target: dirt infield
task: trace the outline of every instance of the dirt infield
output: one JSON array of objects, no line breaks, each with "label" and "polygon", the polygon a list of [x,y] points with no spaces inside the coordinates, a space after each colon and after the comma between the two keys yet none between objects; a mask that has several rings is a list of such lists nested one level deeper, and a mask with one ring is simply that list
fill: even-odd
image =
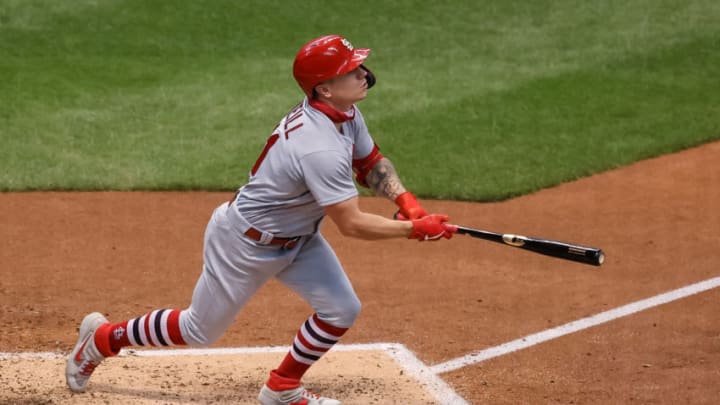
[{"label": "dirt infield", "polygon": [[[342,340],[343,344],[389,342],[406,345],[423,365],[431,366],[677,288],[720,276],[720,143],[714,143],[587,178],[502,203],[480,204],[427,200],[428,210],[449,213],[453,222],[476,227],[600,246],[607,252],[607,263],[600,269],[541,256],[462,236],[435,244],[410,241],[366,242],[342,238],[330,222],[322,230],[337,251],[364,305],[360,319]],[[78,323],[86,313],[98,310],[114,321],[135,317],[157,308],[186,308],[201,266],[202,233],[213,208],[229,197],[228,193],[135,193],[109,192],[101,193],[0,193],[0,352],[69,352],[76,340]],[[512,353],[437,375],[469,403],[513,404],[562,403],[712,404],[720,394],[720,291],[713,289]],[[224,357],[207,364],[201,358],[118,358],[99,367],[87,393],[73,396],[63,388],[62,360],[0,357],[0,403],[227,403],[251,403],[269,367],[283,355],[275,354],[268,359]],[[308,373],[307,382],[346,403],[433,403],[432,396],[396,362],[380,354],[344,352],[330,352]],[[272,281],[254,298],[215,347],[263,347],[288,345],[311,309],[281,285]],[[369,197],[361,202],[363,209],[387,216],[394,210],[390,203]],[[146,376],[150,385],[138,384]]]}]

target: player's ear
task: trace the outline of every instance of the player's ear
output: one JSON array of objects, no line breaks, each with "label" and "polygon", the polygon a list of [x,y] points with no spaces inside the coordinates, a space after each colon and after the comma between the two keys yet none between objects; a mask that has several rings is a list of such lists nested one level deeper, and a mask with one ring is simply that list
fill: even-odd
[{"label": "player's ear", "polygon": [[315,93],[319,96],[321,96],[325,98],[331,98],[332,94],[329,87],[324,83],[319,83],[315,88]]}]

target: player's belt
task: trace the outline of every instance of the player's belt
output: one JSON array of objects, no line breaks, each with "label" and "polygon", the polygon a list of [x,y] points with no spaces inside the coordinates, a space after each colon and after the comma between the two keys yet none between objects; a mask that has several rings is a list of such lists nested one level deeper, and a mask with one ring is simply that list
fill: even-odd
[{"label": "player's belt", "polygon": [[[267,245],[282,246],[286,249],[291,249],[296,245],[300,238],[300,236],[296,237],[288,238],[277,237],[273,237]],[[262,232],[256,229],[251,227],[244,234],[250,238],[256,241],[260,242],[262,239]]]},{"label": "player's belt", "polygon": [[[297,235],[297,237],[286,238],[278,237],[274,237],[266,244],[276,246],[281,246],[285,249],[292,249],[297,243],[301,237]],[[258,242],[262,242],[262,232],[252,227],[250,227],[244,234],[248,237]],[[239,189],[229,201],[228,204],[231,208],[239,193]]]}]

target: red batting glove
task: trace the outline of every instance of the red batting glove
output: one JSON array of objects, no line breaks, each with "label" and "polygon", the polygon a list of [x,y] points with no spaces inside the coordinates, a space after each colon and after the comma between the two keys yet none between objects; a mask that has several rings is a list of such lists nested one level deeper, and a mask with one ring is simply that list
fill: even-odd
[{"label": "red batting glove", "polygon": [[420,241],[433,240],[438,240],[443,237],[447,239],[451,238],[453,233],[457,233],[457,226],[445,223],[450,219],[447,215],[443,215],[431,214],[415,220],[411,220],[413,227],[412,232],[408,238],[411,239],[416,239]]},{"label": "red batting glove", "polygon": [[428,215],[427,211],[421,207],[419,203],[414,195],[408,191],[406,191],[398,196],[395,200],[396,205],[400,208],[399,213],[404,217],[410,220],[418,219]]}]

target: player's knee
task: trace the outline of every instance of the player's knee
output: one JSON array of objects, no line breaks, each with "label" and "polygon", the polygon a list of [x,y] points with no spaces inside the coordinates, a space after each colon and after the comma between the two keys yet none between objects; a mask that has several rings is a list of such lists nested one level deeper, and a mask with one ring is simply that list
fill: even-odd
[{"label": "player's knee", "polygon": [[362,305],[360,301],[357,297],[352,297],[355,299],[347,301],[347,305],[344,309],[344,318],[349,327],[353,324],[359,315],[361,311]]},{"label": "player's knee", "polygon": [[347,299],[333,307],[333,309],[329,311],[318,312],[318,316],[323,320],[337,327],[348,328],[352,326],[359,315],[360,314],[362,305],[357,296],[353,296],[351,299]]},{"label": "player's knee", "polygon": [[198,321],[196,317],[192,316],[191,311],[187,310],[181,312],[180,317],[180,324],[181,332],[185,341],[188,346],[199,347],[206,347],[218,340],[222,333],[222,331],[214,331]]}]

